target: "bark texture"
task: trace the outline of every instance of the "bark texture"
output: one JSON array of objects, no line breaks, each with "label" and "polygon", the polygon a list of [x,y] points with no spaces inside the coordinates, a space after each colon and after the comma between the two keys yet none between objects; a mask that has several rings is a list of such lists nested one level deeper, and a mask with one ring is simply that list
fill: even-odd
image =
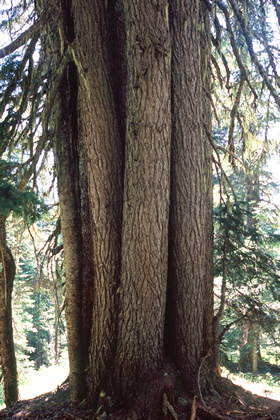
[{"label": "bark texture", "polygon": [[19,399],[17,379],[17,369],[13,337],[12,316],[12,297],[13,283],[15,275],[15,263],[11,252],[6,243],[6,217],[0,214],[0,361],[3,375],[5,403],[8,408]]},{"label": "bark texture", "polygon": [[93,304],[91,339],[89,356],[90,388],[92,397],[96,396],[112,364],[116,348],[117,310],[117,289],[119,285],[121,232],[122,190],[123,156],[118,124],[116,116],[112,84],[111,64],[108,50],[110,45],[106,23],[106,5],[104,1],[89,2],[89,1],[73,1],[73,14],[75,25],[75,44],[73,48],[73,55],[79,74],[79,90],[78,99],[80,140],[84,146],[87,165],[88,189],[91,226],[91,236],[93,255],[92,254],[93,268],[92,276]]},{"label": "bark texture", "polygon": [[196,393],[198,385],[197,380],[198,370],[204,356],[209,348],[212,316],[212,278],[211,255],[212,244],[211,223],[212,204],[211,171],[211,157],[210,144],[205,132],[205,126],[209,133],[211,129],[209,91],[207,95],[209,64],[209,26],[207,12],[202,2],[195,2],[183,0],[175,0],[170,3],[170,18],[172,45],[172,149],[171,172],[171,204],[169,249],[170,253],[167,320],[166,329],[166,346],[182,371],[186,387],[192,393]]},{"label": "bark texture", "polygon": [[[77,67],[69,57],[69,61],[61,75],[54,104],[49,126],[51,131],[55,133],[54,142],[58,183],[58,190],[60,205],[60,217],[64,248],[64,254],[66,277],[66,316],[69,362],[69,377],[71,401],[75,405],[81,402],[86,396],[87,391],[86,374],[87,347],[89,343],[85,340],[83,311],[84,301],[89,306],[90,294],[85,297],[82,293],[84,284],[88,278],[85,266],[85,258],[87,247],[84,242],[84,234],[87,225],[84,221],[84,191],[83,187],[86,182],[84,178],[82,149],[78,133],[78,76]],[[48,23],[43,41],[46,59],[49,65],[50,84],[58,77],[54,71],[60,64],[69,44],[74,40],[73,20],[71,12],[71,0],[64,0],[57,5],[56,12]],[[59,27],[59,32],[51,32],[51,26]],[[44,2],[40,6],[40,11],[43,10]]]},{"label": "bark texture", "polygon": [[118,334],[116,364],[116,375],[118,387],[123,395],[129,395],[140,376],[150,370],[157,370],[162,362],[165,306],[166,296],[168,248],[168,232],[170,172],[171,122],[170,84],[171,80],[170,44],[168,21],[166,13],[167,2],[145,2],[135,3],[128,1],[125,4],[125,12],[127,36],[127,71],[126,104],[127,110],[123,213],[121,276],[119,292],[120,304],[118,323]]},{"label": "bark texture", "polygon": [[82,311],[82,289],[83,257],[83,241],[81,228],[79,182],[79,171],[77,133],[77,76],[75,66],[71,62],[67,67],[61,82],[58,100],[59,109],[56,113],[57,121],[56,133],[57,133],[55,148],[57,160],[58,185],[60,204],[60,214],[64,247],[64,255],[66,275],[66,313],[69,365],[70,369],[69,376],[71,400],[75,404],[81,402],[86,396],[85,352],[83,332]]},{"label": "bark texture", "polygon": [[175,365],[190,394],[197,393],[198,370],[211,345],[212,299],[212,218],[211,149],[207,135],[211,130],[209,91],[209,22],[203,3],[184,0],[113,1],[64,0],[62,10],[64,33],[64,47],[69,49],[72,59],[64,78],[65,87],[60,88],[61,123],[57,146],[59,166],[62,224],[64,235],[65,262],[68,288],[67,299],[70,334],[75,316],[76,328],[81,322],[80,335],[68,335],[72,352],[84,352],[90,400],[95,401],[101,390],[112,392],[117,401],[136,402],[138,417],[144,419],[161,417],[163,394],[171,402],[174,383],[169,367]]}]

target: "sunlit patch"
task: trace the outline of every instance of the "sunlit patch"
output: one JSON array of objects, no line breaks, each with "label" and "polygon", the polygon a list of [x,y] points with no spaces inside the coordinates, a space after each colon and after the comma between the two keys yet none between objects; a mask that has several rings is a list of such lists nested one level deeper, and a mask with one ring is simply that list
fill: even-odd
[{"label": "sunlit patch", "polygon": [[19,387],[20,398],[21,400],[33,398],[40,395],[51,391],[55,389],[67,378],[68,374],[68,370],[63,366],[52,366],[47,368],[43,366],[39,371],[31,372],[28,374],[25,382],[28,383],[23,385]]},{"label": "sunlit patch", "polygon": [[231,373],[227,370],[223,368],[222,370],[222,374],[229,379],[235,384],[242,387],[244,389],[251,392],[253,394],[271,399],[280,401],[280,390],[278,385],[269,384],[269,379],[266,374],[256,376],[253,381],[239,375]]}]

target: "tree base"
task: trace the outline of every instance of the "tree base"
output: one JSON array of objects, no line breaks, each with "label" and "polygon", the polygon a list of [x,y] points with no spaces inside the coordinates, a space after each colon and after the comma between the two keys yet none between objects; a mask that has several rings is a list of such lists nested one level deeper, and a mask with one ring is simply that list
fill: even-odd
[{"label": "tree base", "polygon": [[135,413],[137,419],[145,419],[149,420],[160,419],[175,419],[173,412],[175,413],[173,408],[174,398],[174,378],[168,372],[151,372],[153,373],[146,374],[142,376],[137,387],[137,394],[134,405],[130,413]]}]

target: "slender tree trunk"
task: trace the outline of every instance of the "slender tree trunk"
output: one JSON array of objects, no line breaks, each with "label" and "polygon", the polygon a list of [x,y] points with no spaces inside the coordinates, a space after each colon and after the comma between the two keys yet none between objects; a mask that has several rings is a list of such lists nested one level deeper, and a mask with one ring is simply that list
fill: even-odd
[{"label": "slender tree trunk", "polygon": [[56,139],[55,149],[57,158],[58,184],[60,203],[60,214],[63,240],[64,244],[64,255],[66,271],[66,313],[68,348],[70,371],[69,376],[71,399],[74,404],[78,403],[85,398],[86,392],[85,353],[84,344],[82,314],[82,299],[83,245],[81,228],[79,183],[79,171],[77,135],[77,77],[75,67],[72,62],[67,67],[60,86],[59,107],[56,113],[57,118]]},{"label": "slender tree trunk", "polygon": [[210,103],[207,93],[203,88],[208,86],[209,58],[209,25],[207,12],[202,2],[175,0],[170,2],[170,20],[172,40],[172,126],[171,198],[170,237],[169,241],[170,255],[166,336],[166,347],[182,371],[186,386],[190,393],[196,393],[198,389],[198,370],[211,342],[212,302],[212,273],[211,252],[212,246],[211,219],[212,206],[211,169],[211,148],[206,133],[211,132]]},{"label": "slender tree trunk", "polygon": [[7,408],[17,401],[19,396],[18,392],[17,373],[17,369],[14,345],[13,337],[12,316],[12,293],[15,274],[15,263],[11,252],[6,243],[6,217],[0,214],[0,359],[4,382],[4,387],[5,403]]},{"label": "slender tree trunk", "polygon": [[242,369],[247,370],[251,370],[255,374],[257,373],[258,367],[259,362],[261,358],[259,342],[259,329],[260,331],[259,325],[252,321],[244,325],[243,326],[243,342],[240,347],[240,354],[239,363]]},{"label": "slender tree trunk", "polygon": [[[85,230],[90,231],[90,224],[84,223],[84,197],[85,193],[82,148],[78,133],[78,77],[76,64],[70,60],[62,76],[53,109],[53,114],[50,120],[50,128],[56,133],[54,145],[56,162],[60,208],[61,229],[63,238],[66,279],[66,313],[67,335],[69,362],[69,372],[70,394],[72,403],[77,404],[85,398],[87,392],[86,373],[87,347],[89,341],[85,339],[84,332],[89,330],[84,325],[83,307],[90,301],[90,293],[85,298],[82,294],[87,267],[92,267],[84,258],[87,247],[84,242],[84,236]],[[56,13],[47,24],[43,38],[43,45],[49,69],[50,79],[50,84],[57,76],[55,72],[59,65],[67,47],[74,39],[74,32],[71,0],[63,0],[57,4]],[[37,3],[37,8],[44,11],[45,0]],[[59,28],[58,32],[50,31],[53,21]]]},{"label": "slender tree trunk", "polygon": [[214,375],[219,372],[220,360],[220,352],[221,336],[220,329],[221,321],[223,317],[226,304],[227,277],[228,273],[227,272],[228,248],[229,238],[229,233],[227,228],[225,234],[223,246],[222,267],[223,265],[222,274],[222,279],[220,297],[219,304],[219,308],[216,314],[213,319],[213,348],[212,352],[213,356],[213,364],[212,366],[213,370]]},{"label": "slender tree trunk", "polygon": [[252,344],[252,371],[254,375],[257,374],[258,369],[259,355],[259,328],[258,324],[254,324],[252,327],[253,331]]}]

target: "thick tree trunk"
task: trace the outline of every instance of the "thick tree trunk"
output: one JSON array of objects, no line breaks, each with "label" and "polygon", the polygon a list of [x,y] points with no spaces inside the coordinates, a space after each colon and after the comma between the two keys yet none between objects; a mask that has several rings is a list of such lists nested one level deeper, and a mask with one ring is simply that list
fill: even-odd
[{"label": "thick tree trunk", "polygon": [[136,3],[128,1],[125,5],[126,15],[127,45],[126,134],[123,223],[122,240],[121,281],[119,291],[120,305],[118,323],[118,336],[116,362],[116,374],[118,389],[122,396],[128,397],[143,374],[158,370],[163,361],[163,341],[168,259],[168,228],[170,181],[171,115],[170,85],[171,81],[170,46],[168,19],[166,12],[167,2],[161,2],[160,6],[154,2],[144,2]]},{"label": "thick tree trunk", "polygon": [[[161,406],[163,394],[172,388],[172,381],[166,373],[166,354],[182,375],[190,394],[197,392],[198,369],[211,344],[212,298],[212,225],[211,148],[206,133],[210,133],[209,74],[209,28],[206,11],[201,2],[179,1],[145,1],[135,2],[116,0],[111,2],[79,0],[65,1],[63,12],[69,48],[73,58],[71,69],[77,72],[75,97],[65,105],[61,127],[67,126],[67,112],[76,107],[76,133],[65,161],[63,151],[57,158],[69,166],[59,172],[59,177],[66,177],[59,183],[65,186],[63,200],[74,197],[73,202],[61,207],[65,217],[61,228],[71,225],[69,239],[64,239],[66,274],[79,268],[76,274],[82,288],[82,301],[76,288],[77,300],[71,290],[71,280],[68,284],[67,302],[74,307],[83,303],[86,308],[77,312],[76,327],[83,313],[83,327],[90,399],[94,400],[102,389],[111,390],[118,400],[140,400],[143,393],[147,410],[145,416],[141,411],[140,418],[158,418],[160,414],[152,409],[152,404]],[[72,139],[73,132],[62,131],[57,150]],[[68,338],[74,353],[81,351],[78,334]],[[72,249],[76,260],[74,267],[66,255]],[[69,95],[67,89],[60,89],[61,97]],[[66,82],[71,82],[71,75],[67,74]],[[79,209],[76,219],[74,208]],[[69,313],[69,329],[72,322]]]},{"label": "thick tree trunk", "polygon": [[211,133],[210,102],[204,87],[208,87],[209,60],[209,26],[207,12],[202,2],[174,0],[170,3],[170,18],[172,41],[172,140],[171,183],[171,207],[169,248],[170,252],[166,338],[167,349],[177,363],[183,374],[186,386],[191,393],[197,393],[198,369],[211,344],[212,298],[212,271],[211,256],[212,244],[211,221],[212,206],[211,167],[211,148],[206,132]]},{"label": "thick tree trunk", "polygon": [[123,156],[112,88],[111,63],[108,51],[110,45],[106,24],[106,2],[99,0],[95,2],[91,2],[84,0],[73,0],[73,14],[75,25],[75,43],[73,53],[75,64],[79,72],[79,92],[78,99],[80,140],[84,147],[87,162],[88,192],[92,233],[91,236],[93,253],[92,258],[94,268],[92,276],[93,303],[91,341],[89,355],[89,381],[91,399],[96,396],[102,384],[107,378],[116,350],[117,322],[117,307],[120,266],[121,225]]},{"label": "thick tree trunk", "polygon": [[17,401],[19,396],[18,392],[17,373],[17,369],[14,345],[13,337],[12,314],[12,297],[13,283],[15,275],[15,264],[11,252],[6,243],[6,217],[1,215],[0,216],[0,361],[3,374],[5,402],[7,408]]}]

